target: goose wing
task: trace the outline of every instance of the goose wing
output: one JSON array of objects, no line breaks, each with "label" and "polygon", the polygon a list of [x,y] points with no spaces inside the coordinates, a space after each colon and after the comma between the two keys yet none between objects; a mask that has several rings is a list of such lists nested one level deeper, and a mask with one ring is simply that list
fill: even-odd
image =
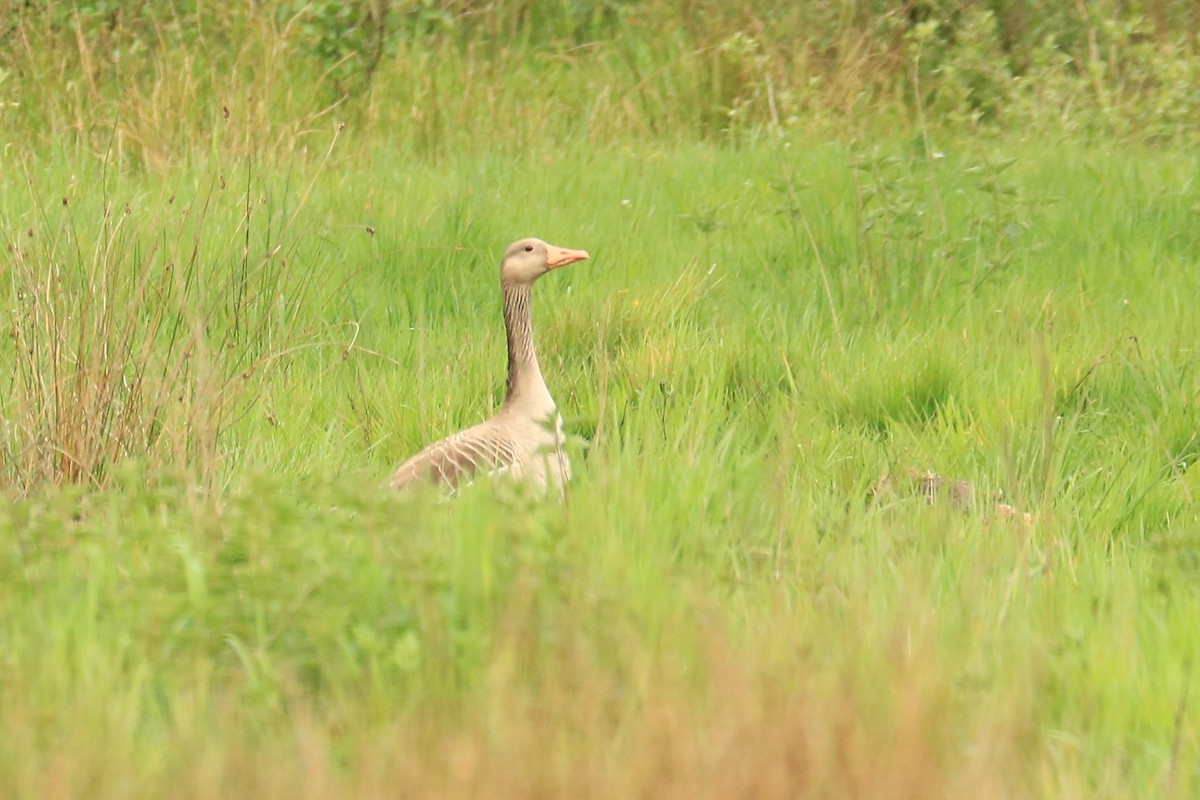
[{"label": "goose wing", "polygon": [[430,445],[402,464],[393,475],[391,483],[397,490],[421,481],[453,486],[478,474],[510,466],[518,459],[515,441],[492,419]]}]

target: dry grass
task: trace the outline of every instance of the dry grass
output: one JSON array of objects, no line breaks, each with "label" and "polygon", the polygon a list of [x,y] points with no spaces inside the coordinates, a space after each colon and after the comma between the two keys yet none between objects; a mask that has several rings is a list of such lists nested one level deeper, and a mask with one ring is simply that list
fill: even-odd
[{"label": "dry grass", "polygon": [[[843,664],[843,676],[827,683],[828,671],[801,657],[763,672],[760,646],[750,658],[713,643],[698,671],[670,676],[656,670],[622,679],[600,673],[590,652],[568,652],[553,658],[554,671],[532,679],[507,673],[530,665],[500,653],[489,675],[489,688],[466,714],[414,712],[373,726],[308,704],[299,693],[266,728],[250,722],[230,700],[173,698],[177,712],[168,729],[153,737],[122,727],[129,721],[116,710],[108,721],[122,732],[101,749],[87,725],[99,722],[92,707],[41,762],[21,763],[12,774],[14,798],[111,798],[135,796],[209,800],[233,796],[265,798],[532,798],[728,800],[803,798],[874,800],[1028,796],[1029,765],[1016,762],[1028,749],[1028,721],[1020,717],[1021,703],[992,710],[985,727],[969,728],[947,697],[942,676],[932,658],[891,653],[886,685],[859,682],[860,668]],[[18,718],[10,708],[5,727],[15,731]],[[34,750],[19,737],[10,744],[27,753]]]},{"label": "dry grass", "polygon": [[[258,388],[280,356],[328,338],[297,317],[295,310],[309,301],[313,264],[289,259],[293,224],[306,198],[290,209],[257,193],[248,173],[241,192],[220,175],[191,198],[171,194],[154,199],[117,200],[106,188],[99,197],[79,186],[75,176],[62,197],[47,198],[38,178],[26,171],[32,214],[9,228],[8,263],[12,302],[9,331],[14,343],[14,366],[5,404],[3,484],[21,493],[62,481],[105,487],[115,465],[133,456],[153,473],[168,468],[185,470],[209,482],[217,477],[222,433],[255,402]],[[108,181],[106,164],[95,180]]]}]

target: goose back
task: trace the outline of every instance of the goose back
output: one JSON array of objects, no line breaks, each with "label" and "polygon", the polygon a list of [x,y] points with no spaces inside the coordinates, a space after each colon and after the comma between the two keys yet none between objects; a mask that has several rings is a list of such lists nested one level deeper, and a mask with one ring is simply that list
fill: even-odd
[{"label": "goose back", "polygon": [[486,474],[499,475],[526,482],[543,490],[549,486],[561,487],[570,477],[570,462],[563,447],[565,439],[561,418],[555,411],[550,420],[540,422],[503,409],[499,414],[482,423],[461,431],[426,447],[400,466],[393,475],[392,486],[397,489],[423,481],[452,487]]}]

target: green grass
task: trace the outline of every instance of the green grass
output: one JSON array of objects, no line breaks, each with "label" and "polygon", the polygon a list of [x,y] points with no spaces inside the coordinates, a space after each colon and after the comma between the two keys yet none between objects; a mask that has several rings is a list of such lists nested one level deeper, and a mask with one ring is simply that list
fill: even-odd
[{"label": "green grass", "polygon": [[[177,313],[189,342],[224,342],[241,307],[256,313],[261,370],[239,384],[245,350],[215,351],[190,376],[188,413],[160,418],[176,446],[103,462],[88,485],[19,481],[15,429],[38,412],[9,390],[2,401],[10,494],[0,511],[0,779],[9,797],[520,797],[1190,797],[1200,792],[1195,684],[1200,602],[1197,270],[1200,253],[1195,153],[950,137],[932,159],[903,139],[872,146],[808,141],[553,148],[419,160],[357,145],[349,128],[325,164],[192,163],[148,173],[49,151],[26,162],[34,192],[6,167],[0,211],[7,241],[71,272],[103,249],[122,268],[160,269],[167,254],[196,250],[209,292]],[[496,262],[507,242],[527,234],[591,251],[593,260],[548,276],[535,291],[535,323],[546,378],[572,430],[586,437],[567,502],[542,502],[485,482],[446,503],[430,492],[397,498],[384,488],[391,467],[426,442],[483,417],[500,402],[504,367]],[[870,492],[881,474],[912,468],[967,480],[1033,514],[1030,526]],[[284,275],[244,302],[222,296],[248,239],[255,254],[282,247]],[[8,254],[5,290],[14,321],[22,319],[22,258]],[[220,416],[206,416],[212,374],[236,380]],[[104,234],[104,204],[129,210],[122,244]],[[204,205],[203,224],[179,221],[180,207]],[[16,339],[4,337],[0,358],[21,365]],[[77,240],[77,255],[39,242]]]}]

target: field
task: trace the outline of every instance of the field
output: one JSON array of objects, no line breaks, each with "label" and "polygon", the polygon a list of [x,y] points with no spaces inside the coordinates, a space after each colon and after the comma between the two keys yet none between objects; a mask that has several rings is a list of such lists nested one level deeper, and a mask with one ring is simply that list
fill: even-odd
[{"label": "field", "polygon": [[[1054,131],[933,120],[934,107],[839,108],[854,124],[771,125],[770,115],[718,134],[682,126],[683,110],[665,108],[661,131],[626,106],[591,93],[594,118],[570,123],[572,75],[538,89],[550,107],[517,103],[514,82],[495,81],[495,149],[482,126],[426,141],[454,124],[386,112],[387,86],[368,102],[302,115],[303,75],[263,74],[274,95],[226,106],[215,80],[196,86],[202,121],[158,117],[187,95],[164,67],[107,125],[71,123],[74,108],[116,109],[99,85],[92,106],[67,89],[4,115],[0,179],[4,306],[0,534],[0,782],[6,797],[1104,798],[1200,797],[1196,651],[1200,641],[1200,316],[1199,157],[1189,133],[1138,136],[1094,124]],[[562,503],[483,480],[448,500],[433,490],[396,495],[385,486],[393,467],[425,443],[486,417],[502,399],[505,359],[496,267],[504,246],[529,234],[593,255],[538,282],[533,306],[540,361],[575,444],[575,476]],[[27,75],[61,68],[52,20],[23,64]],[[474,73],[468,45],[442,75],[450,83]],[[932,505],[920,487],[927,470],[948,482]],[[951,481],[970,481],[971,503],[949,498]],[[377,75],[413,55],[387,54]]]}]

